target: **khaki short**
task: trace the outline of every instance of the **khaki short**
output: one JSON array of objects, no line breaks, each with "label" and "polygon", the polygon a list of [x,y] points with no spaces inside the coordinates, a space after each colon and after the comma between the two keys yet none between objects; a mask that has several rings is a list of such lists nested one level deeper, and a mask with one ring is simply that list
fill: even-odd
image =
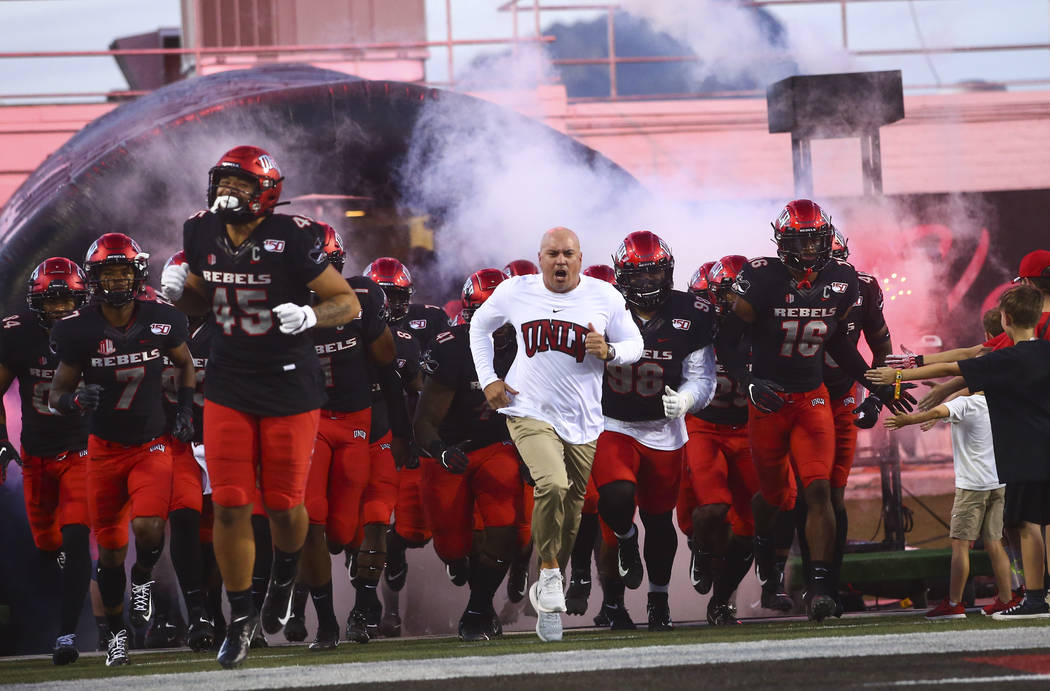
[{"label": "khaki short", "polygon": [[990,490],[972,490],[956,488],[950,524],[950,538],[972,541],[982,536],[985,542],[1001,540],[1003,535],[1003,521],[1005,497],[1005,488]]}]

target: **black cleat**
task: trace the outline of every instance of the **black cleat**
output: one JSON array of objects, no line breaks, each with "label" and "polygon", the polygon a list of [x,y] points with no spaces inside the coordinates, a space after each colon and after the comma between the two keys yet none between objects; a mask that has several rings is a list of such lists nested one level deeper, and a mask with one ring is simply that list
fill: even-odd
[{"label": "black cleat", "polygon": [[486,641],[490,639],[491,617],[486,613],[473,611],[468,608],[463,614],[459,622],[458,632],[460,640],[466,642],[471,642]]},{"label": "black cleat", "polygon": [[347,640],[359,643],[366,643],[379,636],[379,626],[382,616],[382,606],[366,607],[354,606],[347,621],[346,634]]},{"label": "black cleat", "polygon": [[[157,612],[154,616],[150,625],[147,630],[143,640],[145,648],[156,649],[179,647],[181,643],[178,627],[168,620],[167,616],[162,612]],[[136,643],[135,647],[139,647],[138,638],[136,631]]]},{"label": "black cleat", "polygon": [[807,601],[807,612],[809,620],[820,623],[826,618],[833,615],[835,611],[836,605],[835,599],[829,595],[823,594],[815,594]]},{"label": "black cleat", "polygon": [[693,587],[699,594],[705,594],[709,593],[713,583],[711,564],[711,554],[706,552],[701,552],[693,550],[690,556],[690,580]]},{"label": "black cleat", "polygon": [[260,614],[260,621],[263,631],[267,634],[273,634],[279,632],[291,617],[292,605],[292,597],[294,586],[294,578],[282,584],[271,578],[268,585],[267,590]]},{"label": "black cleat", "polygon": [[293,614],[284,626],[282,630],[287,641],[296,643],[305,641],[308,635],[305,617]]},{"label": "black cleat", "polygon": [[784,613],[790,612],[794,607],[794,603],[789,595],[775,584],[771,583],[762,585],[760,605],[764,608]]},{"label": "black cleat", "polygon": [[396,638],[401,636],[401,630],[402,622],[398,612],[395,610],[389,610],[384,613],[379,625],[379,633],[382,637],[389,638]]},{"label": "black cleat", "polygon": [[590,570],[572,570],[568,588],[565,596],[566,608],[566,613],[573,615],[582,615],[586,613],[592,583]]},{"label": "black cleat", "polygon": [[640,586],[643,576],[643,565],[639,551],[637,530],[634,526],[634,533],[630,538],[618,539],[617,566],[618,572],[625,586],[630,589],[636,589]]},{"label": "black cleat", "polygon": [[508,600],[512,603],[519,603],[524,597],[528,587],[528,573],[529,559],[516,558],[512,562],[509,568],[507,578],[506,589]]},{"label": "black cleat", "polygon": [[708,624],[712,626],[720,626],[740,623],[736,618],[736,609],[734,605],[729,603],[720,603],[713,597],[708,601],[706,617]]},{"label": "black cleat", "polygon": [[263,633],[261,627],[257,626],[254,634],[251,640],[250,645],[251,649],[269,648],[268,642]]},{"label": "black cleat", "polygon": [[603,602],[600,611],[594,618],[594,622],[596,626],[609,628],[612,630],[634,630],[637,628],[622,602],[620,603],[611,603]]},{"label": "black cleat", "polygon": [[240,666],[246,658],[250,649],[255,646],[255,638],[259,623],[259,615],[243,616],[230,622],[227,628],[227,633],[217,656],[217,660],[224,669],[234,669]]},{"label": "black cleat", "polygon": [[216,638],[215,628],[212,622],[202,615],[191,616],[191,622],[187,630],[187,636],[186,640],[187,646],[196,652],[202,652],[213,648]]},{"label": "black cleat", "polygon": [[384,570],[383,577],[392,591],[397,592],[401,591],[406,583],[407,575],[407,564],[403,549],[398,555],[388,555],[388,560]]},{"label": "black cleat", "polygon": [[76,633],[63,635],[58,637],[54,646],[52,660],[54,665],[65,665],[76,661],[80,655],[76,643]]},{"label": "black cleat", "polygon": [[316,639],[307,647],[313,651],[317,651],[330,650],[334,649],[338,646],[340,633],[337,626],[331,630],[327,630],[323,627],[319,626]]},{"label": "black cleat", "polygon": [[487,615],[489,619],[489,624],[488,631],[491,639],[500,638],[503,634],[502,624],[493,606],[490,605]]},{"label": "black cleat", "polygon": [[469,565],[468,558],[463,558],[454,560],[450,562],[446,562],[446,572],[452,584],[457,587],[466,584],[469,576]]},{"label": "black cleat", "polygon": [[661,631],[670,631],[674,629],[669,610],[668,593],[650,592],[648,596],[647,610],[648,616],[648,630],[652,632]]},{"label": "black cleat", "polygon": [[105,663],[107,667],[128,665],[130,662],[127,652],[128,636],[126,628],[112,634],[107,645],[107,657]]},{"label": "black cleat", "polygon": [[132,627],[141,632],[146,631],[153,617],[153,604],[152,589],[155,581],[151,579],[136,583],[136,575],[137,569],[132,569],[132,579],[130,605],[129,619]]}]

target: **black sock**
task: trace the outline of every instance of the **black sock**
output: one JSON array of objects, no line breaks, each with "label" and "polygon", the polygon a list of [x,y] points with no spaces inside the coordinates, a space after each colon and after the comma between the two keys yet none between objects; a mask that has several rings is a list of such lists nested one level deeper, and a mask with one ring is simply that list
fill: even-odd
[{"label": "black sock", "polygon": [[830,576],[831,567],[829,563],[817,561],[811,561],[809,571],[809,584],[814,594],[832,595],[831,587]]},{"label": "black sock", "polygon": [[333,585],[330,579],[325,585],[309,588],[310,595],[312,600],[318,617],[319,629],[335,630],[339,629],[338,621],[334,612],[333,593]]},{"label": "black sock", "polygon": [[163,536],[159,543],[152,547],[146,547],[136,539],[136,561],[135,566],[140,567],[140,573],[149,574],[158,561],[163,551],[164,545]]},{"label": "black sock", "polygon": [[89,528],[81,524],[71,524],[62,527],[64,562],[61,575],[61,635],[75,633],[91,581],[91,560],[89,548]]},{"label": "black sock", "polygon": [[599,520],[597,514],[582,514],[578,531],[571,555],[570,563],[572,571],[590,572],[592,556],[599,529]]},{"label": "black sock", "polygon": [[254,615],[257,611],[253,601],[252,591],[250,588],[242,591],[227,591],[227,598],[230,604],[231,616],[231,620],[236,620],[240,618]]},{"label": "black sock", "polygon": [[386,568],[391,570],[394,573],[400,572],[405,562],[405,551],[407,546],[405,541],[397,532],[393,527],[387,532],[386,559]]},{"label": "black sock", "polygon": [[774,565],[775,571],[774,575],[777,586],[778,592],[786,592],[785,574],[787,557],[778,556],[775,561]]},{"label": "black sock", "polygon": [[603,521],[618,535],[625,535],[631,531],[636,508],[635,499],[635,484],[624,480],[619,480],[606,484],[600,488],[598,505],[599,513]]},{"label": "black sock", "polygon": [[471,557],[469,561],[469,570],[468,583],[470,591],[468,609],[477,612],[487,612],[493,608],[493,598],[508,570],[508,563],[483,557]]},{"label": "black sock", "polygon": [[776,559],[773,542],[771,539],[755,534],[753,541],[753,547],[754,559],[760,581],[764,583],[766,588],[771,587],[776,581],[775,563]]},{"label": "black sock", "polygon": [[715,578],[713,586],[713,596],[721,601],[726,602],[739,585],[750,569],[753,561],[753,543],[751,539],[734,536],[730,540],[722,572]]},{"label": "black sock", "polygon": [[[306,602],[309,595],[313,593],[313,588],[303,583],[297,582],[294,587],[292,598],[292,612],[293,616],[301,618],[305,617]],[[327,586],[327,592],[331,594],[332,585],[330,580]]]},{"label": "black sock", "polygon": [[202,553],[199,534],[200,528],[200,513],[191,509],[179,509],[169,514],[169,521],[171,528],[171,560],[180,585],[188,612],[201,611],[203,607],[202,580],[203,568]]},{"label": "black sock", "polygon": [[253,568],[251,591],[255,609],[260,610],[265,597],[271,575],[273,556],[273,548],[269,520],[266,515],[260,516],[253,515],[251,519],[255,546],[255,557]]},{"label": "black sock", "polygon": [[652,514],[641,512],[640,517],[645,529],[646,534],[643,550],[647,576],[650,583],[659,586],[665,586],[669,584],[674,559],[678,543],[678,537],[675,529],[671,512]]},{"label": "black sock", "polygon": [[123,605],[126,586],[126,576],[125,569],[123,564],[107,567],[100,564],[97,569],[96,578],[99,587],[100,595],[104,607],[111,608]]},{"label": "black sock", "polygon": [[622,580],[617,576],[607,579],[603,586],[603,605],[615,605],[619,606],[623,601],[625,591],[625,587]]},{"label": "black sock", "polygon": [[377,592],[377,582],[364,580],[359,578],[355,587],[356,593],[355,608],[370,609],[381,606]]},{"label": "black sock", "polygon": [[841,570],[847,541],[848,531],[848,516],[845,507],[843,507],[835,510],[836,530],[834,553],[831,576],[831,587],[836,596],[840,589],[840,584]]},{"label": "black sock", "polygon": [[285,552],[274,546],[273,566],[272,571],[272,579],[279,584],[286,584],[295,578],[297,571],[299,558],[302,550],[300,549],[294,552]]},{"label": "black sock", "polygon": [[126,629],[126,625],[124,621],[123,612],[112,614],[106,614],[105,617],[106,623],[109,629],[111,636],[122,630]]}]

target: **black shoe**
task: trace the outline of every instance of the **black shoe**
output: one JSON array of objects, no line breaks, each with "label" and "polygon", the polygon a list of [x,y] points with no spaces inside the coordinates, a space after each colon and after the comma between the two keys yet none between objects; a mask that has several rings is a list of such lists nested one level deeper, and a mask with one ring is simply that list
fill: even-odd
[{"label": "black shoe", "polygon": [[315,651],[330,650],[336,648],[339,642],[339,630],[337,625],[331,629],[326,629],[319,625],[316,639],[308,646],[309,649]]},{"label": "black shoe", "polygon": [[217,656],[217,660],[224,669],[235,669],[243,663],[247,656],[250,648],[255,647],[254,640],[259,624],[259,616],[254,614],[236,619],[230,622],[227,628],[227,634]]},{"label": "black shoe", "polygon": [[508,599],[511,603],[518,603],[524,598],[528,585],[528,573],[529,559],[515,558],[511,563],[508,571],[506,587],[506,591]]},{"label": "black shoe", "polygon": [[153,603],[152,590],[154,583],[152,579],[136,582],[136,569],[132,568],[132,578],[129,619],[131,627],[139,631],[145,631],[153,618]]},{"label": "black shoe", "polygon": [[279,632],[290,618],[292,607],[292,595],[294,588],[294,578],[282,584],[271,578],[268,585],[267,590],[260,614],[260,620],[264,633],[273,634]]},{"label": "black shoe", "polygon": [[576,615],[586,614],[592,583],[590,569],[572,570],[568,588],[565,597],[567,614]]},{"label": "black shoe", "polygon": [[381,617],[381,608],[367,608],[355,606],[351,611],[347,622],[346,635],[347,640],[359,643],[367,643],[372,639],[378,637],[378,630]]},{"label": "black shoe", "polygon": [[691,583],[695,590],[700,594],[706,594],[710,591],[713,582],[711,566],[711,554],[706,552],[701,552],[693,550],[690,556],[690,577]]},{"label": "black shoe", "polygon": [[609,603],[603,602],[602,606],[598,614],[594,618],[594,622],[596,626],[605,627],[615,630],[634,630],[637,628],[622,602],[620,603]]},{"label": "black shoe", "polygon": [[407,562],[404,557],[403,549],[400,553],[400,559],[392,560],[388,556],[388,560],[384,570],[383,577],[392,591],[397,592],[401,591],[406,583],[407,575]]},{"label": "black shoe", "polygon": [[459,621],[458,633],[461,641],[467,642],[488,641],[491,624],[491,619],[486,613],[473,611],[468,608],[464,612]]},{"label": "black shoe", "polygon": [[261,626],[257,626],[250,643],[251,649],[269,648],[268,642],[262,631]]},{"label": "black shoe", "polygon": [[54,646],[52,659],[54,665],[65,665],[76,661],[80,655],[76,645],[76,633],[63,635],[58,637]]},{"label": "black shoe", "polygon": [[637,528],[633,527],[634,533],[630,538],[618,539],[617,570],[625,586],[630,589],[637,589],[641,583],[643,576],[643,566],[639,551]]},{"label": "black shoe", "polygon": [[1002,611],[996,613],[992,615],[992,619],[999,621],[1015,621],[1039,618],[1050,618],[1050,608],[1044,598],[1040,598],[1026,593],[1019,603],[1014,606]]},{"label": "black shoe", "polygon": [[789,595],[781,589],[775,584],[767,583],[762,586],[760,603],[763,608],[785,613],[790,612],[794,607],[794,603]]},{"label": "black shoe", "polygon": [[836,605],[835,599],[831,596],[826,594],[814,594],[807,600],[807,612],[809,620],[818,622],[822,622],[826,618],[833,615],[835,611]]},{"label": "black shoe", "polygon": [[382,637],[389,638],[396,638],[401,636],[401,630],[402,622],[398,612],[395,610],[385,611],[379,625],[379,633]]},{"label": "black shoe", "polygon": [[708,602],[706,616],[708,624],[712,626],[718,626],[741,623],[736,618],[736,610],[735,606],[729,603],[720,603],[713,597]]},{"label": "black shoe", "polygon": [[285,637],[288,642],[302,642],[306,640],[308,634],[305,617],[303,617],[293,614],[283,628],[283,632]]},{"label": "black shoe", "polygon": [[215,625],[202,614],[197,615],[191,615],[191,622],[187,630],[187,646],[196,652],[201,652],[212,648],[216,639]]},{"label": "black shoe", "polygon": [[489,619],[489,624],[488,631],[491,639],[500,638],[503,634],[502,624],[493,606],[490,605],[487,615]]},{"label": "black shoe", "polygon": [[126,628],[114,633],[110,638],[107,645],[107,650],[106,667],[131,664],[127,652],[128,634]]},{"label": "black shoe", "polygon": [[[153,618],[143,639],[145,648],[156,649],[176,647],[180,646],[178,627],[171,623],[163,612],[157,612]],[[138,647],[138,639],[136,638],[136,647]]]},{"label": "black shoe", "polygon": [[469,560],[465,557],[450,562],[446,562],[446,571],[449,578],[453,585],[458,587],[466,584],[469,576]]},{"label": "black shoe", "polygon": [[659,631],[669,631],[673,630],[673,623],[670,616],[668,598],[667,593],[651,592],[648,595],[647,611],[648,615],[648,630],[652,632]]}]

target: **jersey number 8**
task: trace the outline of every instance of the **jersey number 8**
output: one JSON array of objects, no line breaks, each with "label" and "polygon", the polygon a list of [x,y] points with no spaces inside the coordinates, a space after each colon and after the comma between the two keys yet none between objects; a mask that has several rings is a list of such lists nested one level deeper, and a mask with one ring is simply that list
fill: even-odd
[{"label": "jersey number 8", "polygon": [[646,362],[632,366],[609,365],[606,369],[609,387],[612,391],[619,394],[627,394],[636,393],[644,397],[649,397],[664,393],[664,370],[661,365],[650,362]]}]

